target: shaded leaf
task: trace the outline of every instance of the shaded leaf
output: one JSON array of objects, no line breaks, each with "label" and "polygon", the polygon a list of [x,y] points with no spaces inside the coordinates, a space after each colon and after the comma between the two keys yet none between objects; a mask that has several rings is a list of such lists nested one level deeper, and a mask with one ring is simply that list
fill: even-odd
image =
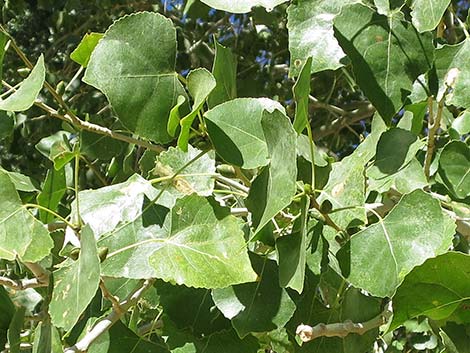
[{"label": "shaded leaf", "polygon": [[54,273],[54,286],[51,301],[49,307],[49,312],[53,325],[68,331],[73,327],[96,293],[99,286],[100,276],[100,261],[96,246],[94,234],[89,226],[85,226],[81,231],[81,237],[80,242],[81,248],[79,258],[76,262],[72,262],[67,266],[61,268]]},{"label": "shaded leaf", "polygon": [[459,141],[452,141],[445,146],[440,155],[439,160],[439,174],[447,187],[458,199],[463,199],[470,195],[470,147],[463,142]]},{"label": "shaded leaf", "polygon": [[20,347],[21,341],[21,333],[24,323],[25,307],[20,307],[16,308],[15,314],[14,314],[9,326],[8,331],[8,342],[10,347],[8,352],[15,353],[20,353],[21,351]]},{"label": "shaded leaf", "polygon": [[403,105],[402,99],[407,96],[412,89],[414,80],[421,74],[429,70],[433,61],[434,49],[432,42],[432,36],[428,33],[420,35],[411,25],[404,20],[401,12],[395,12],[389,17],[377,16],[373,10],[360,4],[343,7],[343,12],[335,18],[336,35],[342,47],[352,62],[358,84],[383,118],[388,122]]},{"label": "shaded leaf", "polygon": [[15,111],[24,111],[29,109],[33,104],[42,88],[45,78],[45,73],[44,56],[41,55],[27,78],[23,81],[18,89],[5,99],[0,101],[0,110]]},{"label": "shaded leaf", "polygon": [[23,205],[14,184],[6,172],[0,170],[0,258],[11,260],[15,260],[17,256],[23,261],[36,262],[47,256],[54,245],[45,226],[34,217]]},{"label": "shaded leaf", "polygon": [[410,194],[404,195],[400,201],[385,218],[357,233],[352,237],[349,243],[340,250],[339,257],[346,257],[349,264],[349,282],[356,287],[366,290],[373,295],[381,297],[392,296],[406,275],[415,267],[423,263],[426,259],[444,253],[451,246],[455,228],[455,224],[451,218],[444,214],[438,201],[419,189]]},{"label": "shaded leaf", "polygon": [[274,112],[264,111],[261,122],[267,146],[270,162],[269,166],[263,169],[252,184],[250,190],[246,203],[253,216],[253,225],[256,229],[255,233],[262,229],[265,225],[283,209],[289,205],[296,192],[296,179],[297,175],[296,154],[296,149],[297,135],[288,118],[280,110],[274,110]]},{"label": "shaded leaf", "polygon": [[230,49],[223,46],[217,41],[215,41],[215,55],[212,73],[216,80],[216,86],[209,96],[208,99],[208,105],[210,109],[217,105],[236,98],[237,96],[236,76],[237,72],[237,59]]},{"label": "shaded leaf", "polygon": [[279,283],[282,288],[288,287],[293,289],[300,293],[303,291],[305,272],[307,247],[309,240],[307,236],[308,234],[307,224],[308,218],[308,209],[310,205],[310,201],[308,197],[304,196],[301,200],[301,216],[294,221],[292,233],[278,238],[276,241],[276,248],[278,253],[279,265]]},{"label": "shaded leaf", "polygon": [[272,113],[276,108],[284,113],[284,108],[278,103],[272,100],[264,98],[239,98],[219,105],[208,111],[205,115],[209,135],[215,147],[218,154],[228,163],[242,167],[246,169],[252,169],[268,164],[268,152],[261,122],[264,109]]},{"label": "shaded leaf", "polygon": [[408,274],[393,298],[394,315],[390,330],[402,325],[407,320],[421,316],[426,316],[434,320],[445,320],[456,311],[464,311],[468,309],[464,302],[470,300],[470,256],[462,253],[453,252],[449,252],[435,258],[431,258]]},{"label": "shaded leaf", "polygon": [[[58,206],[67,189],[65,171],[63,168],[58,170],[52,169],[48,170],[42,191],[38,194],[37,199],[37,203],[42,206],[48,209],[53,211],[57,211]],[[39,218],[44,224],[50,223],[54,220],[54,216],[48,212],[41,210],[39,211],[40,215]]]},{"label": "shaded leaf", "polygon": [[251,332],[259,332],[270,331],[284,326],[291,317],[295,309],[295,305],[285,290],[279,287],[278,282],[278,269],[274,262],[262,257],[253,255],[252,260],[253,266],[258,274],[258,282],[242,284],[230,287],[213,290],[212,296],[216,305],[226,317],[232,321],[232,324],[239,336],[243,338]]},{"label": "shaded leaf", "polygon": [[409,164],[416,154],[424,145],[424,144],[416,135],[409,131],[398,128],[392,128],[381,135],[378,144],[374,164],[368,171],[368,175],[374,179],[379,180],[396,173]]},{"label": "shaded leaf", "polygon": [[167,124],[170,111],[177,101],[178,96],[186,94],[174,70],[176,54],[176,32],[170,20],[156,13],[144,12],[126,16],[115,22],[107,31],[96,47],[92,54],[83,81],[102,91],[107,97],[120,120],[125,126],[140,136],[162,143],[170,141],[171,137],[167,131]]},{"label": "shaded leaf", "polygon": [[216,307],[212,299],[210,290],[198,288],[189,288],[185,286],[176,286],[159,280],[156,285],[158,293],[160,297],[160,304],[164,312],[179,329],[188,329],[195,335],[203,337],[219,331],[231,328],[230,320],[229,322]]},{"label": "shaded leaf", "polygon": [[293,88],[293,92],[296,105],[295,117],[293,125],[298,134],[301,134],[306,127],[309,122],[309,106],[310,84],[311,69],[312,63],[312,59],[313,58],[309,57],[303,66],[299,76]]},{"label": "shaded leaf", "polygon": [[62,353],[63,351],[61,339],[58,331],[50,322],[42,321],[37,327],[34,334],[33,353]]}]

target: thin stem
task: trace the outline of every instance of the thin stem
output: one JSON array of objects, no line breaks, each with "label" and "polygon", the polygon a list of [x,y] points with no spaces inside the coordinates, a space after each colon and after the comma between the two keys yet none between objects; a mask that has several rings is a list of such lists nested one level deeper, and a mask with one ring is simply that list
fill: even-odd
[{"label": "thin stem", "polygon": [[78,225],[78,229],[82,227],[82,220],[80,216],[80,212],[79,193],[79,175],[80,161],[80,157],[79,153],[76,153],[75,157],[74,172],[74,191],[75,193],[76,211]]},{"label": "thin stem", "polygon": [[311,197],[310,199],[311,201],[311,205],[322,215],[324,219],[326,224],[331,227],[335,229],[336,231],[341,232],[344,230],[336,224],[330,217],[328,214],[322,212],[320,206],[314,197]]},{"label": "thin stem", "polygon": [[314,151],[315,147],[313,139],[313,136],[311,126],[309,121],[307,124],[307,131],[309,139],[310,146],[311,164],[311,174],[312,172],[311,181],[311,186],[313,190],[315,187],[315,155]]},{"label": "thin stem", "polygon": [[445,100],[446,94],[444,94],[442,98],[438,104],[438,108],[435,118],[433,112],[433,97],[429,97],[428,102],[429,117],[428,118],[428,138],[427,147],[424,164],[424,173],[428,181],[430,180],[430,169],[434,153],[435,147],[435,140],[437,132],[440,126]]},{"label": "thin stem", "polygon": [[43,206],[36,204],[26,203],[28,204],[24,204],[23,207],[28,208],[33,208],[44,211],[49,213],[55,217],[63,222],[72,229],[76,230],[76,226],[71,223],[57,213]]}]

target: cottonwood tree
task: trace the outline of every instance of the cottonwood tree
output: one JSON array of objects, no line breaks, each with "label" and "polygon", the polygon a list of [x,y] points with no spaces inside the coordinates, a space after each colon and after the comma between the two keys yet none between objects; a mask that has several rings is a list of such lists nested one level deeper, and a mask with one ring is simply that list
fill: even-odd
[{"label": "cottonwood tree", "polygon": [[470,148],[467,141],[470,130],[470,50],[466,2],[430,1],[222,0],[144,2],[110,1],[87,6],[73,2],[3,2],[3,24],[0,28],[0,56],[3,68],[0,125],[0,348],[7,352],[290,352],[468,352],[470,316]]}]

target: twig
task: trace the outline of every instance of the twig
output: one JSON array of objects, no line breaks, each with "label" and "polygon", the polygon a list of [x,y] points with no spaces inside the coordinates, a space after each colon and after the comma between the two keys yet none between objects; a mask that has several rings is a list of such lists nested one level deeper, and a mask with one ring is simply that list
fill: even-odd
[{"label": "twig", "polygon": [[321,214],[324,219],[326,224],[331,227],[335,229],[337,232],[341,232],[344,230],[336,224],[327,213],[323,213],[320,206],[314,197],[312,196],[310,199],[311,205]]},{"label": "twig", "polygon": [[145,281],[142,286],[133,291],[124,301],[119,304],[122,310],[117,311],[113,309],[110,314],[100,321],[78,342],[73,346],[65,349],[63,353],[83,353],[87,351],[92,343],[101,335],[105,332],[110,329],[111,326],[115,324],[128,309],[137,304],[143,293],[153,285],[154,280],[150,279]]},{"label": "twig", "polygon": [[441,119],[444,106],[445,94],[439,102],[436,117],[434,117],[433,110],[433,104],[434,100],[432,96],[428,98],[428,136],[427,147],[424,164],[424,173],[428,182],[430,177],[430,167],[431,165],[435,147],[435,140],[436,134],[440,126]]},{"label": "twig", "polygon": [[46,287],[48,284],[46,283],[42,283],[36,278],[29,279],[13,280],[7,277],[0,276],[0,285],[3,285],[10,288],[18,291],[23,290],[30,288]]},{"label": "twig", "polygon": [[222,176],[223,175],[214,174],[214,178],[218,181],[244,193],[248,194],[249,192],[249,188],[229,178]]},{"label": "twig", "polygon": [[106,287],[103,280],[101,278],[99,286],[101,290],[103,297],[104,298],[110,301],[114,310],[119,313],[124,313],[125,311],[124,312],[121,305],[119,302],[119,298],[116,297],[112,295]]},{"label": "twig", "polygon": [[362,335],[367,332],[384,324],[387,323],[392,314],[391,310],[387,309],[379,315],[368,321],[361,323],[354,323],[349,320],[347,320],[341,323],[328,324],[320,323],[313,327],[311,326],[302,324],[297,327],[296,333],[304,343],[320,337],[345,337],[351,333]]}]

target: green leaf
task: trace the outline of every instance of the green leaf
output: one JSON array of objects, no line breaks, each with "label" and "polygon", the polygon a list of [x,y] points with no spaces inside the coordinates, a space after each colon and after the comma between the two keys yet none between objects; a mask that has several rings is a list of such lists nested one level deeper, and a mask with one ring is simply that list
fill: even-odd
[{"label": "green leaf", "polygon": [[205,116],[209,135],[215,147],[218,154],[228,163],[248,169],[252,169],[268,164],[268,152],[261,122],[264,109],[272,113],[276,108],[284,113],[284,109],[279,103],[269,99],[263,98],[239,98],[219,105],[207,112]]},{"label": "green leaf", "polygon": [[[109,186],[94,190],[87,190],[79,192],[79,196],[80,216],[84,223],[90,226],[96,238],[115,229],[121,223],[130,222],[140,216],[143,202],[145,197],[151,200],[157,196],[159,191],[152,187],[151,183],[137,175],[133,175],[125,182]],[[169,208],[174,204],[174,198],[168,193],[164,192],[158,202]],[[77,219],[77,215],[76,202],[72,206],[72,219]]]},{"label": "green leaf", "polygon": [[439,160],[439,174],[447,187],[458,199],[463,199],[470,195],[470,147],[463,142],[459,141],[452,141],[445,146],[440,155]]},{"label": "green leaf", "polygon": [[132,278],[159,278],[193,287],[215,288],[224,287],[233,284],[254,281],[257,277],[252,270],[247,256],[245,243],[238,219],[229,215],[227,210],[222,208],[213,201],[194,195],[190,195],[178,200],[166,218],[162,228],[158,224],[153,213],[158,211],[158,205],[148,208],[143,215],[132,222],[123,225],[115,231],[103,237],[98,246],[109,248],[109,253],[102,265],[102,274],[106,276]]},{"label": "green leaf", "polygon": [[[210,196],[214,188],[214,177],[216,170],[213,153],[207,153],[186,167],[183,172],[176,177],[171,185],[167,186],[167,191],[177,197],[182,197],[189,194],[196,193],[201,196]],[[171,147],[166,151],[161,153],[156,159],[155,167],[152,174],[162,177],[170,177],[186,165],[202,152],[190,145],[188,151],[184,153],[180,148]],[[160,185],[162,186],[166,184],[164,180]]]},{"label": "green leaf", "polygon": [[419,32],[431,31],[435,29],[439,23],[449,5],[452,0],[413,0],[411,4],[412,11],[411,13],[413,25],[416,27]]},{"label": "green leaf", "polygon": [[355,153],[333,164],[329,179],[318,198],[319,205],[328,200],[332,204],[334,212],[330,216],[333,220],[340,228],[345,229],[351,226],[356,226],[366,222],[366,212],[364,208],[365,200],[365,187],[364,166],[366,162]]},{"label": "green leaf", "polygon": [[73,328],[80,316],[94,297],[99,286],[100,276],[100,261],[96,246],[94,234],[89,226],[85,226],[81,231],[80,245],[81,245],[79,258],[76,262],[72,262],[65,266],[54,272],[54,286],[51,301],[49,307],[49,313],[54,326],[60,327],[67,331]]},{"label": "green leaf", "polygon": [[468,344],[470,340],[470,335],[467,330],[467,325],[459,325],[452,322],[448,322],[445,327],[442,328],[443,331],[440,332],[441,337],[443,338],[443,342],[446,348],[445,353],[470,353],[470,348]]},{"label": "green leaf", "polygon": [[39,261],[48,255],[53,244],[48,232],[43,224],[36,219],[23,205],[13,183],[8,174],[1,170],[0,172],[0,258],[6,259],[12,261],[18,256],[22,261],[35,262]]},{"label": "green leaf", "polygon": [[327,183],[318,198],[319,204],[322,204],[325,200],[329,200],[333,206],[334,212],[330,216],[339,227],[344,228],[364,223],[366,220],[366,213],[364,208],[365,200],[365,187],[364,168],[371,158],[375,156],[377,144],[382,134],[387,128],[381,117],[377,114],[372,122],[371,134],[357,147],[353,154],[345,158],[340,162],[332,164],[332,169]]},{"label": "green leaf", "polygon": [[467,110],[463,112],[452,122],[452,128],[458,132],[458,134],[463,135],[470,133],[470,111]]},{"label": "green leaf", "polygon": [[404,20],[401,12],[395,12],[389,17],[377,16],[373,10],[360,4],[344,7],[341,14],[335,18],[336,35],[342,47],[352,62],[357,81],[362,90],[384,119],[388,122],[403,105],[402,99],[407,96],[412,89],[414,80],[421,74],[429,70],[433,59],[434,48],[432,44],[432,35],[428,33],[421,35],[408,23]]},{"label": "green leaf", "polygon": [[455,82],[450,82],[452,91],[446,96],[446,103],[449,105],[454,105],[458,107],[470,108],[470,98],[468,94],[468,88],[470,84],[470,62],[467,60],[470,54],[470,40],[467,39],[456,45],[444,45],[436,50],[436,58],[435,63],[438,79],[439,77],[440,89],[441,94],[446,88],[445,82],[449,73],[455,77],[449,81],[453,81]]},{"label": "green leaf", "polygon": [[380,193],[386,193],[392,188],[402,194],[409,193],[417,189],[422,189],[428,185],[427,179],[424,173],[423,166],[415,157],[405,166],[395,173],[376,179],[367,174],[368,179],[368,183],[367,187],[369,191],[374,190]]},{"label": "green leaf", "polygon": [[0,81],[3,77],[3,65],[5,53],[5,47],[8,40],[8,37],[5,33],[1,32],[0,32]]},{"label": "green leaf", "polygon": [[312,73],[327,70],[334,70],[344,65],[340,61],[345,55],[338,43],[334,35],[333,26],[333,20],[341,11],[344,6],[357,2],[357,0],[307,0],[292,3],[287,10],[288,16],[289,48],[291,56],[291,61],[290,74],[296,77],[309,57],[313,57],[312,65],[311,69]]},{"label": "green leaf", "polygon": [[[37,199],[38,204],[45,207],[50,210],[57,211],[58,206],[67,189],[65,171],[63,168],[57,171],[53,168],[48,170],[42,191],[38,194]],[[40,210],[40,219],[44,224],[50,223],[54,220],[54,216],[48,212]]]},{"label": "green leaf", "polygon": [[0,170],[5,173],[9,176],[11,181],[14,185],[16,190],[26,192],[37,192],[38,190],[34,184],[32,179],[29,177],[20,173],[7,171],[0,167]]},{"label": "green leaf", "polygon": [[4,100],[0,100],[0,110],[15,111],[24,111],[29,109],[34,103],[42,88],[45,78],[45,73],[44,56],[41,55],[29,75],[21,84],[20,88],[18,89]]},{"label": "green leaf", "polygon": [[237,74],[237,59],[230,49],[223,46],[216,41],[215,42],[215,55],[212,73],[216,81],[216,86],[208,97],[208,105],[210,109],[217,105],[236,98],[237,94],[236,78]]},{"label": "green leaf", "polygon": [[0,315],[0,347],[4,347],[4,346],[7,341],[7,331],[13,317],[15,313],[15,306],[10,298],[8,293],[3,286],[0,286],[0,311],[3,315]]},{"label": "green leaf", "polygon": [[195,335],[203,337],[222,330],[231,329],[230,321],[226,319],[216,307],[212,299],[210,290],[199,288],[189,288],[185,286],[175,286],[159,280],[156,285],[158,293],[160,297],[160,304],[164,312],[180,330],[188,329]]},{"label": "green leaf", "polygon": [[269,166],[264,168],[254,181],[251,186],[246,203],[253,216],[253,225],[256,229],[255,234],[259,231],[274,217],[283,209],[289,205],[296,192],[296,179],[297,175],[296,154],[296,149],[297,135],[291,124],[289,119],[280,110],[274,110],[274,112],[264,111],[261,123],[264,133],[270,160]]},{"label": "green leaf", "polygon": [[[297,154],[312,164],[311,151],[310,140],[307,135],[299,134],[297,141]],[[320,167],[324,167],[328,165],[328,161],[329,157],[324,151],[319,149],[315,144],[314,147],[314,162],[316,166]]]},{"label": "green leaf", "polygon": [[274,262],[259,256],[252,256],[252,262],[254,267],[258,274],[258,282],[242,284],[230,287],[213,290],[212,296],[216,305],[226,318],[230,319],[239,336],[243,338],[251,332],[261,332],[270,331],[284,326],[294,313],[295,305],[285,290],[279,287],[278,270]]},{"label": "green leaf", "polygon": [[170,20],[156,13],[144,12],[126,16],[115,22],[107,31],[96,47],[92,54],[83,80],[87,83],[102,91],[107,97],[118,117],[123,124],[138,135],[162,143],[169,142],[171,138],[167,131],[167,124],[170,111],[176,104],[179,95],[187,96],[174,70],[176,55],[176,32]]},{"label": "green leaf", "polygon": [[13,113],[4,111],[0,111],[0,142],[5,139],[11,138],[14,130],[15,128],[15,117]]},{"label": "green leaf", "polygon": [[187,79],[187,85],[190,93],[194,100],[193,109],[189,114],[180,120],[181,130],[178,140],[178,147],[186,152],[188,148],[190,129],[194,120],[199,112],[202,108],[204,103],[209,95],[216,86],[216,81],[214,77],[210,72],[203,68],[199,68],[190,72]]},{"label": "green leaf", "polygon": [[177,130],[180,124],[180,118],[181,118],[179,110],[182,105],[186,102],[186,100],[185,96],[178,96],[176,105],[171,109],[167,126],[167,130],[170,136],[174,137],[175,135],[176,137]]},{"label": "green leaf", "polygon": [[373,295],[381,297],[392,296],[406,275],[415,267],[423,263],[426,259],[444,253],[451,246],[455,228],[455,224],[451,218],[444,214],[438,201],[419,189],[410,194],[404,195],[400,201],[385,218],[354,235],[346,246],[341,249],[339,257],[345,256],[350,260],[348,281],[356,287],[366,290]]},{"label": "green leaf", "polygon": [[91,32],[93,33],[88,33],[84,36],[79,44],[75,50],[70,54],[70,58],[77,63],[84,67],[87,67],[92,53],[99,41],[103,37],[103,33],[99,33]]},{"label": "green leaf", "polygon": [[423,142],[419,140],[417,136],[410,131],[398,128],[392,128],[382,134],[379,140],[374,164],[368,171],[369,176],[375,179],[381,179],[398,172],[407,165],[409,164],[419,150],[424,146]]},{"label": "green leaf", "polygon": [[34,334],[33,353],[62,353],[63,351],[61,340],[58,330],[48,322],[43,321],[38,324]]},{"label": "green leaf", "polygon": [[462,311],[466,310],[462,302],[470,300],[470,257],[466,254],[454,252],[449,252],[437,257],[429,259],[425,263],[411,271],[397,290],[393,300],[394,315],[390,330],[402,325],[405,321],[420,316],[426,316],[434,320],[445,320],[456,311]]},{"label": "green leaf", "polygon": [[309,122],[309,106],[310,84],[311,69],[312,63],[312,59],[310,56],[303,66],[299,76],[293,88],[294,97],[296,104],[296,108],[295,117],[293,125],[298,134],[301,134],[306,127]]},{"label": "green leaf", "polygon": [[279,263],[279,285],[284,288],[288,287],[293,289],[300,293],[303,291],[305,272],[307,247],[309,240],[307,237],[308,230],[307,228],[308,212],[310,201],[308,197],[304,196],[301,200],[301,215],[294,223],[292,233],[278,238],[276,241],[276,248],[278,253]]},{"label": "green leaf", "polygon": [[215,9],[235,13],[245,13],[250,12],[253,7],[257,6],[261,6],[265,7],[268,12],[278,5],[283,3],[288,0],[239,0],[235,2],[231,0],[200,0],[204,3]]},{"label": "green leaf", "polygon": [[25,308],[21,306],[17,308],[8,328],[8,342],[10,347],[8,352],[15,353],[20,353],[21,351],[20,347],[21,341],[21,333],[24,324]]},{"label": "green leaf", "polygon": [[142,337],[138,336],[131,330],[118,320],[116,324],[113,325],[109,331],[109,348],[108,352],[117,353],[126,353],[130,352],[135,353],[169,353],[169,349],[163,342],[157,342],[157,343],[149,341]]}]

